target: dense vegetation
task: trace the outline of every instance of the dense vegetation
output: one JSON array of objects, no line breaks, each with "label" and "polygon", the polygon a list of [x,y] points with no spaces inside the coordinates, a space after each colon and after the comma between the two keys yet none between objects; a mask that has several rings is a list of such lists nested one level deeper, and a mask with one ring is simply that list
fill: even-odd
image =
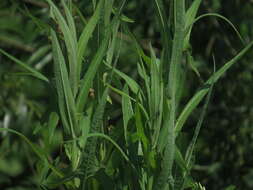
[{"label": "dense vegetation", "polygon": [[90,190],[105,189],[133,190],[224,189],[253,189],[253,173],[251,152],[253,148],[252,109],[252,45],[252,2],[233,1],[223,2],[216,0],[207,1],[195,0],[153,0],[148,3],[144,0],[135,1],[131,0],[53,1],[24,0],[18,1],[1,0],[0,5],[0,88],[0,133],[0,189],[86,189]]}]

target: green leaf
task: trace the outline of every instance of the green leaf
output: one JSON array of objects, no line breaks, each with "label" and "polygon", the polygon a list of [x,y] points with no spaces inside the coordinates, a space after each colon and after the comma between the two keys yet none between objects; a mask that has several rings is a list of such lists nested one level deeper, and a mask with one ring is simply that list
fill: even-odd
[{"label": "green leaf", "polygon": [[119,95],[123,96],[121,97],[126,97],[135,102],[136,102],[136,99],[132,98],[129,94],[130,93],[125,93],[124,90],[122,91],[114,87],[107,83],[105,83],[106,86]]},{"label": "green leaf", "polygon": [[[126,143],[128,146],[128,132],[127,128],[129,120],[134,116],[131,100],[128,96],[122,96],[122,108],[123,118],[124,134]],[[128,87],[125,83],[123,90],[124,93],[128,95],[129,93]]]},{"label": "green leaf", "polygon": [[[201,0],[194,0],[194,1],[191,5],[189,9],[187,10],[185,18],[185,28],[187,29],[191,25],[195,18],[201,2],[203,1]],[[191,37],[191,31],[192,29],[190,28],[185,38],[184,43],[184,49],[187,49],[189,45],[190,35]]]},{"label": "green leaf", "polygon": [[74,186],[73,184],[73,180],[81,175],[82,175],[82,172],[78,171],[73,171],[75,172],[69,171],[64,171],[65,175],[64,177],[58,178],[57,178],[51,174],[51,175],[47,177],[47,178],[43,184],[50,188],[50,189],[54,189],[60,186],[61,185],[65,184],[66,186],[70,186],[70,183],[73,187]]},{"label": "green leaf", "polygon": [[105,10],[104,17],[104,23],[106,27],[110,22],[110,20],[111,14],[113,10],[113,6],[114,0],[107,0],[105,1],[105,5],[104,12]]},{"label": "green leaf", "polygon": [[188,50],[187,53],[187,63],[188,63],[190,67],[199,78],[202,82],[202,80],[200,74],[197,68],[196,68],[194,60],[192,56]]},{"label": "green leaf", "polygon": [[37,145],[33,143],[25,136],[21,133],[15,130],[8,128],[0,128],[0,132],[2,132],[6,131],[17,135],[23,139],[31,148],[34,153],[43,161],[46,161],[48,164],[50,168],[57,176],[62,177],[64,176],[61,172],[56,169],[53,165],[48,162],[47,155],[45,151]]},{"label": "green leaf", "polygon": [[160,22],[159,23],[160,30],[162,38],[162,43],[163,47],[161,59],[161,66],[160,66],[167,74],[169,70],[169,69],[168,65],[167,65],[170,60],[170,56],[171,52],[170,53],[172,40],[171,35],[171,28],[173,27],[170,22],[171,22],[172,18],[173,12],[175,12],[173,8],[174,0],[170,1],[170,4],[169,15],[166,14],[166,8],[163,0],[154,0],[155,11],[158,18]]},{"label": "green leaf", "polygon": [[143,124],[142,117],[139,104],[136,104],[135,111],[135,119],[136,131],[137,129],[135,136],[136,134],[137,139],[141,141],[143,146],[144,151],[147,152],[148,147],[149,143],[149,141],[145,133],[144,125]]},{"label": "green leaf", "polygon": [[[124,22],[130,23],[134,23],[134,20],[130,19],[130,18],[123,14],[120,15],[120,20]],[[118,14],[115,9],[112,9],[112,11],[116,16]]]},{"label": "green leaf", "polygon": [[[97,138],[95,137],[88,140],[84,149],[83,157],[84,161],[83,166],[85,172],[84,177],[83,187],[85,187],[86,180],[91,170],[94,166],[95,164],[95,160],[97,144]],[[94,114],[92,118],[91,123],[90,133],[98,133],[100,132],[102,128],[102,124],[104,112],[107,100],[108,92],[108,88],[105,88],[105,89],[99,103],[96,108]]]},{"label": "green leaf", "polygon": [[[176,123],[175,129],[176,137],[178,134],[181,130],[184,124],[193,110],[197,107],[200,102],[208,92],[209,88],[203,88],[197,92],[189,101],[179,116]],[[252,41],[242,50],[233,58],[223,66],[216,72],[206,81],[205,86],[212,84],[212,82],[217,82],[222,75],[232,66],[239,61],[244,54],[253,46],[253,41]]]},{"label": "green leaf", "polygon": [[167,134],[165,146],[164,154],[162,162],[162,170],[158,178],[155,186],[155,190],[165,190],[168,185],[173,186],[172,182],[168,182],[168,178],[172,179],[172,169],[174,160],[175,148],[175,138],[174,129],[175,131],[176,109],[177,104],[176,100],[177,82],[178,72],[178,68],[181,63],[183,47],[184,34],[185,22],[185,4],[184,0],[174,0],[175,14],[175,27],[173,43],[171,60],[170,65],[170,69],[168,79],[168,87],[169,93],[167,98],[171,97],[170,108],[170,112],[166,114],[165,120],[167,120],[167,126],[165,126],[165,133]]},{"label": "green leaf", "polygon": [[122,14],[120,18],[121,18],[122,21],[129,23],[132,23],[136,22],[132,19]]},{"label": "green leaf", "polygon": [[54,68],[56,80],[56,86],[58,94],[59,102],[58,102],[60,110],[62,120],[66,130],[66,134],[70,130],[72,137],[75,137],[74,125],[76,125],[77,121],[75,107],[74,98],[71,90],[69,78],[68,80],[68,74],[64,57],[61,50],[56,34],[53,30],[51,30],[52,42],[53,51],[54,63]]},{"label": "green leaf", "polygon": [[150,65],[151,63],[151,58],[150,58],[146,55],[145,54],[141,47],[137,41],[137,40],[133,34],[131,32],[127,26],[128,25],[124,25],[123,23],[123,27],[126,32],[130,38],[131,38],[134,43],[137,54],[138,52],[139,57],[143,59],[144,60],[146,64]]},{"label": "green leaf", "polygon": [[90,38],[91,38],[94,30],[99,20],[102,10],[104,2],[104,0],[100,0],[95,11],[93,15],[87,24],[82,32],[80,37],[78,41],[78,51],[77,55],[78,73],[79,78],[80,76],[80,75],[82,67],[82,63],[84,55],[86,51],[88,42]]},{"label": "green leaf", "polygon": [[77,109],[79,113],[82,112],[83,109],[87,100],[88,94],[94,78],[99,67],[102,62],[102,60],[105,55],[108,45],[110,37],[111,31],[110,29],[106,34],[102,42],[89,67],[86,73],[85,74],[83,81],[81,85],[80,92],[77,99]]},{"label": "green leaf", "polygon": [[59,121],[59,117],[57,113],[53,112],[52,112],[49,117],[48,129],[49,131],[49,144],[51,144],[53,138],[55,134],[55,132],[54,134],[57,125]]},{"label": "green leaf", "polygon": [[141,104],[135,99],[130,96],[123,91],[119,90],[120,89],[115,88],[109,84],[107,83],[105,83],[105,85],[116,93],[122,96],[122,97],[126,97],[133,101],[134,102],[137,102],[141,109],[144,114],[146,120],[149,120],[149,118],[148,114],[146,110],[143,106],[142,104]]},{"label": "green leaf", "polygon": [[160,70],[160,64],[157,59],[155,55],[154,51],[151,45],[150,44],[151,56],[150,74],[151,80],[150,84],[150,88],[148,87],[147,91],[149,91],[150,95],[149,100],[150,114],[152,130],[154,133],[152,140],[153,144],[153,148],[155,147],[158,141],[162,120],[163,110],[163,87],[162,78]]},{"label": "green leaf", "polygon": [[[117,20],[116,24],[115,25],[112,29],[113,32],[112,37],[110,44],[110,46],[107,52],[106,61],[107,64],[112,65],[113,57],[113,56],[115,53],[116,47],[116,43],[117,41],[119,28],[120,24],[120,20]],[[118,51],[117,56],[116,60],[117,59],[118,59],[120,53],[121,41],[120,42],[119,47],[117,51]],[[114,62],[117,63],[117,62],[118,61]]]},{"label": "green leaf", "polygon": [[70,31],[72,35],[72,37],[75,41],[77,43],[76,28],[75,24],[74,19],[70,10],[68,6],[66,5],[65,0],[61,0],[61,2],[63,5],[65,14],[66,14],[67,21],[69,28]]},{"label": "green leaf", "polygon": [[160,79],[159,66],[156,59],[154,51],[151,45],[150,46],[151,54],[152,56],[150,70],[151,83],[150,84],[150,103],[149,102],[150,109],[150,113],[151,117],[154,116],[156,116],[159,110],[160,96]]},{"label": "green leaf", "polygon": [[129,158],[128,157],[119,145],[110,137],[102,133],[91,133],[87,136],[90,137],[100,137],[105,139],[111,142],[122,155],[125,159],[125,160],[129,162]]},{"label": "green leaf", "polygon": [[49,33],[50,29],[50,25],[45,22],[42,21],[42,19],[40,19],[34,16],[26,6],[25,9],[24,14],[31,18],[31,19],[36,25],[39,29],[41,31],[46,31],[46,33]]},{"label": "green leaf", "polygon": [[219,14],[215,13],[209,13],[201,15],[194,20],[189,27],[192,27],[196,22],[205,17],[209,17],[209,16],[213,17],[217,17],[223,20],[229,24],[235,32],[238,37],[242,42],[243,44],[244,42],[244,41],[242,37],[239,32],[231,21],[230,21],[225,17]]},{"label": "green leaf", "polygon": [[206,99],[206,100],[201,113],[196,127],[194,131],[194,134],[192,140],[189,145],[186,152],[186,159],[185,157],[187,167],[189,168],[190,162],[191,161],[193,152],[197,139],[198,136],[203,122],[204,121],[204,117],[207,111],[207,107],[209,103],[214,83],[212,83],[207,96]]},{"label": "green leaf", "polygon": [[86,111],[87,115],[83,116],[80,120],[80,124],[79,125],[81,126],[79,126],[82,131],[82,135],[80,141],[80,146],[83,148],[85,148],[87,142],[88,134],[90,133],[91,123],[93,108],[93,103],[92,105],[88,107]]},{"label": "green leaf", "polygon": [[[73,19],[69,18],[68,19],[71,24],[71,30],[66,21],[59,10],[51,0],[45,0],[50,4],[51,10],[51,14],[52,12],[53,17],[56,21],[60,28],[62,33],[63,33],[64,39],[66,46],[68,54],[69,65],[70,71],[70,80],[73,96],[75,96],[77,92],[78,86],[77,64],[77,40],[75,34],[73,33],[72,32],[74,25],[71,20]],[[67,17],[71,17],[70,13],[66,12],[66,14],[69,16]]]},{"label": "green leaf", "polygon": [[[133,92],[136,94],[138,94],[138,93],[141,89],[139,85],[138,86],[137,82],[127,75],[119,70],[115,68],[114,67],[114,72],[118,75],[123,79],[125,80],[125,81],[128,85],[132,91]],[[104,64],[111,69],[112,69],[112,66],[106,63]]]},{"label": "green leaf", "polygon": [[[56,80],[56,86],[58,94],[58,103],[60,111],[62,121],[63,121],[65,132],[67,134],[71,133],[72,138],[75,138],[77,133],[78,135],[82,132],[81,131],[78,127],[77,122],[77,116],[76,107],[72,90],[71,89],[70,83],[66,66],[65,60],[63,55],[55,32],[51,29],[52,42],[53,50],[54,64],[54,68]],[[66,152],[71,152],[69,157],[71,161],[73,171],[77,168],[80,158],[80,151],[78,147],[74,142],[71,147],[65,147]]]},{"label": "green leaf", "polygon": [[48,51],[49,51],[51,47],[50,45],[47,45],[43,46],[37,49],[39,50],[35,51],[29,59],[28,62],[30,64],[35,63],[33,62],[37,61],[45,56]]},{"label": "green leaf", "polygon": [[[187,20],[186,30],[187,32],[184,43],[184,50],[186,50],[189,46],[189,42],[192,28],[195,23],[201,19],[205,17],[211,16],[220,18],[221,19],[228,23],[232,28],[243,44],[244,44],[244,41],[238,30],[236,28],[231,21],[230,21],[225,17],[219,14],[215,13],[208,13],[206,14],[200,15],[200,16],[195,19],[196,18],[191,18]],[[195,6],[197,6],[194,11],[194,12],[198,10],[196,8],[200,6],[199,5],[197,1],[192,4]],[[192,11],[191,10],[189,14],[191,14]],[[194,13],[194,16],[196,16],[196,13]],[[195,3],[197,4],[194,4]]]},{"label": "green leaf", "polygon": [[236,190],[236,186],[232,185],[230,185],[223,190]]},{"label": "green leaf", "polygon": [[165,9],[162,1],[160,0],[154,0],[156,9],[157,9],[157,12],[159,16],[158,16],[162,26],[162,28],[166,28],[165,27],[167,21],[166,20],[165,10],[163,9]]},{"label": "green leaf", "polygon": [[1,53],[16,63],[23,68],[30,72],[32,76],[33,76],[43,81],[48,82],[49,82],[48,78],[33,68],[19,60],[13,56],[9,54],[5,51],[1,49],[0,48],[0,53]]},{"label": "green leaf", "polygon": [[194,20],[196,16],[200,5],[202,1],[203,0],[194,0],[191,5],[189,9],[186,11],[185,20],[185,28],[186,28],[191,25],[191,24]]},{"label": "green leaf", "polygon": [[178,164],[182,171],[187,172],[188,170],[186,163],[186,162],[183,157],[180,151],[176,145],[175,154],[175,162]]}]

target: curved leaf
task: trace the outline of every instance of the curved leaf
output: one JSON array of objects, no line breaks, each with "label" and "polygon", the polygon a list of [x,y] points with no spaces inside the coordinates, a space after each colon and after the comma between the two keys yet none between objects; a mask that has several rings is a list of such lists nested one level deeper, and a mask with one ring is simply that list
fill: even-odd
[{"label": "curved leaf", "polygon": [[[178,118],[176,123],[175,130],[176,136],[178,135],[187,119],[192,112],[198,105],[207,93],[209,89],[209,85],[207,88],[203,88],[196,93],[190,100],[185,107]],[[206,86],[211,84],[213,82],[217,82],[222,75],[233,65],[238,61],[239,61],[242,56],[253,46],[253,41],[252,41],[232,59],[228,62],[216,72],[207,80],[205,84]]]},{"label": "curved leaf", "polygon": [[46,82],[49,82],[48,78],[33,68],[21,61],[16,58],[5,51],[1,49],[0,48],[0,53],[1,53],[13,61],[19,65],[23,68],[30,72],[32,76],[36,77],[37,78]]},{"label": "curved leaf", "polygon": [[51,170],[60,177],[61,177],[65,176],[59,171],[51,164],[48,162],[46,153],[39,147],[35,144],[31,142],[28,138],[19,132],[15,130],[8,128],[0,128],[0,132],[6,131],[17,135],[23,139],[31,148],[32,150],[42,161],[46,161],[47,162]]}]

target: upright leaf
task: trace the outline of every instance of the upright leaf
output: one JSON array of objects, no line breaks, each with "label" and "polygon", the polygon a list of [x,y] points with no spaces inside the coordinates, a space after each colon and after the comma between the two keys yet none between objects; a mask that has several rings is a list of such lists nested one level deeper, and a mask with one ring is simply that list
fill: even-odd
[{"label": "upright leaf", "polygon": [[[82,168],[84,171],[84,179],[82,183],[82,189],[85,189],[86,185],[86,181],[88,176],[90,175],[92,170],[91,170],[95,165],[95,154],[97,147],[97,137],[93,137],[93,138],[88,139],[84,151],[83,160],[83,164]],[[103,117],[104,113],[105,106],[107,101],[108,92],[108,88],[107,87],[104,91],[99,104],[98,105],[96,109],[93,117],[91,123],[90,133],[97,133],[101,132],[102,122]]]},{"label": "upright leaf", "polygon": [[59,115],[58,117],[57,113],[53,112],[50,114],[48,126],[49,134],[49,144],[51,144],[53,137],[55,133],[55,130],[59,120]]},{"label": "upright leaf", "polygon": [[[166,189],[169,185],[173,185],[172,167],[174,162],[175,142],[175,136],[174,132],[175,128],[176,110],[176,104],[177,106],[176,98],[177,82],[178,68],[181,63],[183,47],[184,33],[185,23],[185,4],[184,0],[174,0],[175,14],[175,27],[173,43],[171,60],[170,65],[170,69],[168,79],[168,87],[169,93],[168,91],[167,97],[169,95],[171,99],[170,113],[165,117],[169,117],[169,119],[167,118],[168,124],[166,127],[165,133],[168,135],[166,139],[166,144],[164,152],[164,157],[162,161],[162,170],[158,178],[155,186],[155,190],[161,189],[162,190]],[[170,180],[168,183],[168,178]]]},{"label": "upright leaf", "polygon": [[67,23],[60,11],[51,0],[45,0],[50,4],[51,10],[51,12],[53,17],[56,21],[59,26],[62,33],[63,33],[64,39],[66,46],[68,55],[69,67],[70,73],[69,73],[71,85],[72,92],[74,96],[76,95],[78,87],[78,83],[77,66],[77,41],[75,33],[73,27],[75,27],[73,22],[74,22],[72,17],[68,9],[65,4],[65,9],[67,10],[66,15],[67,13],[68,21],[69,21],[71,25],[71,30]]},{"label": "upright leaf", "polygon": [[87,45],[89,40],[92,36],[94,30],[99,20],[102,10],[104,4],[104,0],[100,0],[95,11],[93,15],[83,30],[80,37],[78,41],[78,51],[77,53],[78,75],[80,78],[80,75],[82,67],[82,62],[84,57],[85,51],[86,53]]},{"label": "upright leaf", "polygon": [[[124,134],[126,143],[128,146],[128,133],[127,128],[129,120],[134,116],[132,105],[130,98],[127,96],[122,96],[122,108],[123,118]],[[129,92],[128,87],[126,84],[123,89],[123,92],[127,94],[128,96]]]},{"label": "upright leaf", "polygon": [[[64,124],[65,124],[70,127],[69,131],[70,130],[73,137],[75,137],[74,125],[76,125],[77,121],[75,107],[74,98],[71,90],[70,83],[66,66],[65,60],[62,53],[56,34],[53,30],[51,30],[52,42],[53,49],[54,63],[54,68],[56,80],[56,84],[58,95],[61,99],[59,102],[59,106],[61,114],[61,118],[63,119]],[[63,99],[64,97],[64,101],[62,101]],[[66,115],[67,112],[67,117]]]},{"label": "upright leaf", "polygon": [[80,88],[80,92],[77,99],[77,109],[79,113],[82,112],[83,109],[85,105],[88,95],[89,90],[92,84],[92,82],[101,63],[107,49],[110,37],[111,32],[110,28],[105,35],[103,40],[101,44],[90,65],[86,73],[85,74],[83,81]]},{"label": "upright leaf", "polygon": [[[197,14],[197,12],[199,8],[200,4],[202,0],[194,0],[189,9],[187,10],[185,18],[185,28],[187,29],[192,23],[194,21]],[[191,31],[192,29],[190,28],[186,35],[184,42],[184,49],[187,49],[189,45],[190,35],[191,37]]]}]

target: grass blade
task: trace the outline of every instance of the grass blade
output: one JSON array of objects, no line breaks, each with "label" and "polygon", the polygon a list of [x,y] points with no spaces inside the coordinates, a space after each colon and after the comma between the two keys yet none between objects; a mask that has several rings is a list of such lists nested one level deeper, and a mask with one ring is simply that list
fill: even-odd
[{"label": "grass blade", "polygon": [[[185,27],[186,29],[191,26],[192,22],[194,22],[194,20],[197,14],[197,12],[199,8],[200,4],[203,1],[201,0],[195,0],[191,5],[189,9],[187,10],[185,18]],[[187,49],[189,45],[190,35],[191,37],[191,32],[192,28],[190,28],[185,38],[184,43],[184,49]]]},{"label": "grass blade", "polygon": [[64,11],[66,15],[67,21],[69,28],[70,31],[72,35],[72,37],[75,41],[75,43],[77,43],[76,28],[74,20],[70,10],[69,9],[64,0],[61,0],[61,2],[64,8]]},{"label": "grass blade", "polygon": [[[128,96],[122,96],[122,108],[123,118],[124,134],[127,147],[128,145],[128,133],[127,128],[129,120],[134,116],[131,100]],[[123,89],[123,92],[128,95],[129,93],[128,87],[126,84]]]},{"label": "grass blade", "polygon": [[62,177],[64,176],[61,172],[56,169],[52,164],[50,164],[47,158],[47,156],[45,152],[39,147],[35,144],[31,142],[28,138],[19,132],[15,130],[8,128],[0,128],[0,132],[6,131],[17,135],[23,139],[31,148],[34,153],[43,161],[46,161],[49,167],[57,176]]},{"label": "grass blade", "polygon": [[[211,94],[213,89],[214,83],[212,83],[205,101],[205,103],[201,112],[196,128],[195,128],[193,137],[186,151],[185,160],[185,164],[188,170],[190,171],[191,167],[190,165],[192,158],[192,156],[197,139],[203,122],[204,121],[204,117],[206,114],[208,105],[210,101]],[[181,181],[181,185],[184,186],[186,180],[186,176],[188,173],[188,171],[184,171],[183,174],[183,180]],[[215,72],[215,59],[214,61],[214,74]]]},{"label": "grass blade", "polygon": [[230,21],[225,17],[219,14],[215,13],[209,13],[201,15],[198,17],[193,21],[191,26],[195,23],[201,19],[205,17],[214,16],[212,17],[217,17],[223,20],[229,24],[235,32],[236,34],[243,44],[244,44],[244,41],[242,37],[239,32],[231,21]]},{"label": "grass blade", "polygon": [[[166,73],[168,70],[168,68],[166,64],[170,59],[170,52],[171,48],[170,43],[172,43],[171,35],[169,27],[171,27],[170,25],[170,21],[172,18],[172,9],[168,11],[170,11],[170,15],[168,19],[166,18],[168,17],[165,12],[166,9],[162,0],[154,0],[153,3],[154,1],[157,16],[160,22],[159,23],[161,31],[163,46],[163,48],[161,60],[161,66],[160,66]],[[173,4],[174,0],[169,3]]]},{"label": "grass blade", "polygon": [[102,10],[104,2],[104,0],[100,0],[95,11],[93,15],[87,24],[82,32],[80,37],[78,41],[78,49],[77,58],[78,72],[78,76],[80,77],[82,66],[82,61],[84,57],[89,39],[91,38],[94,30],[99,20]]},{"label": "grass blade", "polygon": [[20,66],[31,73],[31,75],[43,81],[48,82],[49,82],[48,78],[33,68],[24,63],[16,58],[5,51],[1,49],[0,48],[0,53],[1,53],[7,57],[11,60],[13,61]]},{"label": "grass blade", "polygon": [[[130,77],[124,73],[115,68],[114,67],[114,72],[121,77],[121,78],[125,80],[125,81],[128,85],[132,91],[133,92],[136,94],[138,94],[138,93],[141,89],[137,82]],[[105,63],[105,65],[111,69],[112,69],[112,66],[108,65],[110,64]]]},{"label": "grass blade", "polygon": [[51,144],[54,134],[56,128],[59,121],[59,117],[57,113],[53,112],[50,114],[48,126],[49,132],[49,144]]},{"label": "grass blade", "polygon": [[51,46],[50,45],[46,45],[41,47],[36,51],[35,51],[29,59],[28,62],[30,64],[32,64],[43,57],[44,56],[45,56],[47,52],[51,49]]},{"label": "grass blade", "polygon": [[133,136],[137,137],[136,138],[135,140],[140,140],[140,142],[142,142],[144,152],[147,152],[148,147],[149,143],[149,140],[146,135],[141,113],[139,104],[136,104],[135,109],[135,115],[134,113],[135,120],[136,132]]},{"label": "grass blade", "polygon": [[165,131],[168,136],[165,138],[166,142],[166,146],[164,151],[164,157],[162,161],[162,170],[158,178],[157,182],[155,186],[155,190],[164,190],[169,185],[173,186],[173,182],[171,181],[168,182],[168,179],[172,180],[172,168],[174,160],[175,146],[175,136],[174,132],[175,128],[176,110],[176,105],[177,105],[176,101],[177,81],[178,67],[181,62],[183,47],[184,33],[185,23],[185,4],[184,0],[174,0],[175,12],[175,28],[173,44],[169,75],[168,78],[168,85],[167,89],[169,90],[169,94],[166,95],[171,97],[170,109],[169,116],[167,113],[167,116],[168,124]]},{"label": "grass blade", "polygon": [[207,107],[209,103],[213,87],[214,83],[212,83],[207,96],[206,99],[205,103],[203,107],[203,109],[200,115],[200,117],[196,127],[194,131],[194,135],[191,142],[188,147],[186,154],[186,159],[185,157],[187,167],[189,167],[189,166],[191,159],[192,155],[197,139],[197,138],[199,134],[200,129],[204,120],[204,116],[205,116],[207,111]]},{"label": "grass blade", "polygon": [[110,32],[108,31],[103,40],[101,45],[100,46],[91,63],[84,77],[83,84],[81,84],[80,93],[78,96],[77,101],[77,109],[79,113],[82,112],[82,111],[84,107],[88,96],[89,88],[91,87],[92,83],[93,80],[99,67],[102,62],[102,60],[105,55],[108,45],[110,38],[111,30]]},{"label": "grass blade", "polygon": [[153,148],[156,146],[158,139],[161,126],[163,110],[163,88],[161,73],[159,67],[160,69],[160,63],[158,62],[153,49],[151,45],[150,44],[151,55],[151,59],[150,74],[151,80],[150,87],[148,91],[150,90],[150,97],[149,101],[150,113],[151,122],[152,130],[154,133],[152,140]]},{"label": "grass blade", "polygon": [[[71,87],[73,92],[72,92],[74,96],[76,95],[78,87],[78,83],[77,66],[77,39],[75,38],[75,34],[72,34],[72,32],[67,24],[67,23],[65,19],[59,10],[51,0],[46,0],[50,5],[52,11],[51,12],[53,16],[60,28],[62,33],[63,33],[64,39],[66,46],[68,54],[68,56],[70,72],[69,76],[70,76]],[[71,17],[71,15],[67,16],[70,17]]]},{"label": "grass blade", "polygon": [[106,0],[105,3],[105,12],[104,16],[105,14],[104,19],[104,23],[106,27],[109,23],[110,21],[111,12],[112,14],[114,0]]},{"label": "grass blade", "polygon": [[[66,110],[62,111],[65,113],[61,115],[63,120],[69,121],[68,122],[73,139],[75,136],[74,125],[77,121],[75,113],[75,106],[74,99],[70,86],[70,82],[68,78],[68,74],[64,57],[63,56],[56,34],[53,30],[51,30],[52,42],[54,61],[54,68],[55,72],[57,89],[58,93],[58,96],[63,96],[65,104],[61,105],[63,102],[58,105],[61,107],[66,106]],[[67,118],[65,120],[65,114],[66,112],[67,114]]]},{"label": "grass blade", "polygon": [[[97,156],[95,154],[97,146],[97,138],[93,137],[95,138],[89,139],[88,139],[84,150],[84,154],[83,156],[84,158],[83,169],[85,173],[84,176],[83,184],[82,185],[82,189],[85,189],[86,184],[86,180],[89,175],[90,172],[92,167],[94,167],[95,156]],[[90,133],[99,133],[101,129],[103,116],[104,114],[104,110],[106,105],[108,93],[108,89],[107,87],[104,91],[99,104],[98,105],[96,109],[93,117],[91,123]]]},{"label": "grass blade", "polygon": [[166,18],[163,4],[161,0],[154,0],[156,9],[157,9],[157,12],[159,16],[158,16],[162,26],[162,28],[165,28],[166,22],[167,22],[165,18]]},{"label": "grass blade", "polygon": [[125,159],[125,160],[129,162],[129,158],[128,157],[119,145],[110,137],[109,136],[102,133],[92,133],[87,136],[89,137],[100,137],[105,139],[111,142],[122,155]]},{"label": "grass blade", "polygon": [[[177,120],[175,130],[176,136],[178,135],[187,119],[192,112],[198,105],[203,98],[207,93],[209,89],[209,86],[205,88],[203,88],[200,90],[192,97],[183,110]],[[213,82],[217,82],[222,75],[233,65],[238,62],[241,58],[248,50],[252,48],[253,44],[253,41],[252,41],[242,50],[233,58],[223,66],[208,79],[205,84],[208,85],[209,85]]]},{"label": "grass blade", "polygon": [[191,5],[189,9],[186,11],[185,22],[185,28],[186,28],[191,25],[191,24],[194,20],[196,16],[197,12],[202,1],[203,0],[194,0],[194,1]]}]

